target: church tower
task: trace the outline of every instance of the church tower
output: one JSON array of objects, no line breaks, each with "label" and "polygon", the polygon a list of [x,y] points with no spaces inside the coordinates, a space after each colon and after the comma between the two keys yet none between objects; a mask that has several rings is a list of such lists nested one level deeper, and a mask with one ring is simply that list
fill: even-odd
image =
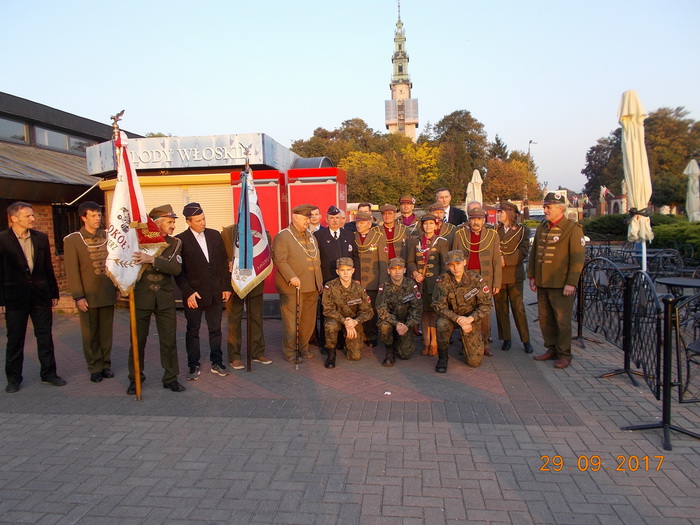
[{"label": "church tower", "polygon": [[417,138],[418,114],[418,99],[411,99],[411,89],[412,85],[408,71],[409,58],[406,49],[406,40],[404,28],[400,16],[400,0],[397,8],[399,8],[394,39],[395,49],[392,57],[393,73],[390,86],[391,94],[391,100],[385,100],[385,124],[390,133],[400,133],[410,138],[415,142]]}]

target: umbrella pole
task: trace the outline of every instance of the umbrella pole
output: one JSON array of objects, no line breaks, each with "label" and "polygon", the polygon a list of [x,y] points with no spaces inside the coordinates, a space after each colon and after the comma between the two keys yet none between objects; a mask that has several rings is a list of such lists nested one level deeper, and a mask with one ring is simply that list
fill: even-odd
[{"label": "umbrella pole", "polygon": [[642,241],[642,271],[646,272],[647,270],[647,250],[646,241]]}]

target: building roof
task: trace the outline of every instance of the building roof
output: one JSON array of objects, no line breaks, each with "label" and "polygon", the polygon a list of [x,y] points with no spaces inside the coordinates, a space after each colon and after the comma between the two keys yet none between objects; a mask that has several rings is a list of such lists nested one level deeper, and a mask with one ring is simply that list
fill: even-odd
[{"label": "building roof", "polygon": [[83,156],[26,145],[0,142],[0,184],[3,189],[1,198],[29,200],[48,202],[61,202],[73,200],[99,180],[88,175],[86,161]]}]

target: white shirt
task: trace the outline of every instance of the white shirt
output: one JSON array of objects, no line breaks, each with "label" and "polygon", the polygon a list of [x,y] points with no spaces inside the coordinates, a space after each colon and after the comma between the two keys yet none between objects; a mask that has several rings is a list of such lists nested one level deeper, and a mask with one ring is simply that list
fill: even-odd
[{"label": "white shirt", "polygon": [[331,235],[335,240],[339,239],[339,229],[335,230],[333,230],[329,228]]},{"label": "white shirt", "polygon": [[195,238],[199,244],[204,254],[207,261],[209,262],[209,255],[204,230],[200,233],[196,232],[190,228]]}]

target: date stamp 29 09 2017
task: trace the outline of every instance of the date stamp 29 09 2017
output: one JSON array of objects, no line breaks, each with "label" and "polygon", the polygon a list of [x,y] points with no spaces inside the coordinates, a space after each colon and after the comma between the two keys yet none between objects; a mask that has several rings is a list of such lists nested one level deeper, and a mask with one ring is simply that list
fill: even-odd
[{"label": "date stamp 29 09 2017", "polygon": [[616,456],[614,463],[605,464],[600,456],[596,455],[581,455],[577,457],[575,462],[567,463],[561,455],[544,455],[540,458],[542,462],[539,470],[545,472],[578,471],[582,472],[591,471],[620,471],[625,472],[648,471],[660,471],[664,460],[664,455],[649,456],[621,455]]}]

